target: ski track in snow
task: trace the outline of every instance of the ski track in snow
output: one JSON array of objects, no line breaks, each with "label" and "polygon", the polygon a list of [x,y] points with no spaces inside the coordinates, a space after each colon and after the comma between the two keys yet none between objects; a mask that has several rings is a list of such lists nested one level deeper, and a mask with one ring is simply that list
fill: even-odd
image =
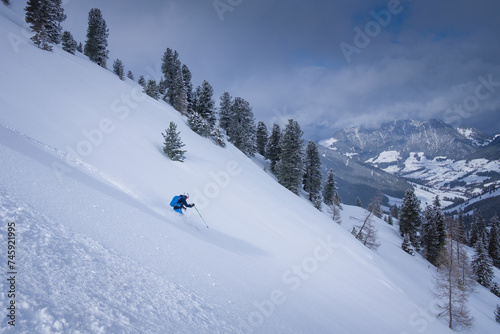
[{"label": "ski track in snow", "polygon": [[[235,332],[233,328],[215,316],[214,307],[183,287],[168,281],[146,270],[136,263],[105,248],[97,242],[87,237],[73,233],[62,225],[37,212],[17,199],[0,190],[0,216],[2,222],[16,222],[17,245],[16,260],[18,276],[16,301],[17,311],[16,333],[194,333],[224,333]],[[2,305],[6,305],[7,280],[0,280],[0,286]],[[0,244],[6,245],[7,224],[0,226]],[[7,333],[10,329],[6,321],[0,323],[0,333]]]}]

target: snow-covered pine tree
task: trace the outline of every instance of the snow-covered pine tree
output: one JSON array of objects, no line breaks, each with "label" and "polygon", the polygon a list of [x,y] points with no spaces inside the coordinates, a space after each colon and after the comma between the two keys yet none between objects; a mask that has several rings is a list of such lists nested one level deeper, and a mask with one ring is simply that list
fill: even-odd
[{"label": "snow-covered pine tree", "polygon": [[470,247],[475,247],[475,245],[480,239],[483,243],[486,242],[485,236],[486,238],[486,224],[484,219],[481,213],[478,209],[474,209],[473,211],[471,227],[470,231],[469,244]]},{"label": "snow-covered pine tree", "polygon": [[84,54],[93,62],[106,69],[106,67],[109,51],[107,50],[108,44],[107,39],[109,35],[109,31],[100,9],[94,8],[89,11],[88,21],[87,38],[84,48]]},{"label": "snow-covered pine tree", "polygon": [[468,235],[465,226],[463,216],[463,210],[461,209],[460,208],[457,221],[458,237],[457,241],[465,245],[468,245]]},{"label": "snow-covered pine tree", "polygon": [[229,135],[229,141],[235,145],[241,151],[248,156],[253,156],[256,151],[256,139],[255,141],[256,132],[254,116],[251,106],[247,101],[240,97],[236,97],[231,108],[231,119]]},{"label": "snow-covered pine tree", "polygon": [[180,60],[176,67],[176,72],[174,73],[174,77],[171,89],[170,89],[173,101],[173,105],[174,109],[180,112],[181,114],[186,115],[187,113],[187,100],[182,71],[181,67]]},{"label": "snow-covered pine tree", "polygon": [[200,87],[199,85],[196,90],[196,107],[195,111],[206,120],[212,128],[215,126],[217,118],[216,117],[215,102],[213,99],[213,88],[208,82],[204,80]]},{"label": "snow-covered pine tree", "polygon": [[438,261],[438,267],[433,278],[434,284],[433,295],[441,301],[436,305],[439,311],[438,316],[447,318],[449,328],[454,330],[467,329],[471,327],[473,323],[473,319],[469,312],[467,305],[468,296],[472,293],[474,286],[470,279],[463,279],[463,272],[467,273],[471,271],[463,267],[468,267],[467,261],[457,261],[456,256],[456,249],[457,245],[453,243],[453,239],[449,238],[442,249]]},{"label": "snow-covered pine tree", "polygon": [[488,244],[488,251],[489,255],[492,260],[493,265],[500,269],[500,220],[496,214],[490,221],[491,225]]},{"label": "snow-covered pine tree", "polygon": [[195,112],[192,112],[188,114],[188,124],[193,131],[198,134],[205,137],[209,136],[210,132],[210,130],[208,127],[208,123],[199,114]]},{"label": "snow-covered pine tree", "polygon": [[161,133],[164,138],[164,144],[163,151],[171,160],[176,161],[183,162],[185,158],[184,154],[187,151],[180,149],[186,145],[181,142],[180,136],[180,132],[177,132],[177,127],[175,123],[171,121],[167,130],[165,134]]},{"label": "snow-covered pine tree", "polygon": [[333,169],[330,169],[327,174],[327,178],[322,192],[323,200],[324,203],[330,206],[333,205],[333,198],[337,198],[340,203],[340,197],[337,190],[335,183],[334,174]]},{"label": "snow-covered pine tree", "polygon": [[221,147],[226,147],[225,136],[222,129],[221,129],[219,125],[217,125],[211,130],[210,135],[211,139],[213,140],[215,144]]},{"label": "snow-covered pine tree", "polygon": [[475,249],[475,254],[472,261],[472,269],[475,276],[477,282],[487,288],[490,288],[493,281],[494,275],[492,262],[485,247],[482,239],[480,239],[476,242]]},{"label": "snow-covered pine tree", "polygon": [[230,128],[232,116],[232,111],[233,99],[227,91],[222,94],[220,98],[219,111],[219,124],[222,130],[224,130],[227,135],[230,135],[229,130],[230,132]]},{"label": "snow-covered pine tree", "polygon": [[410,241],[408,234],[407,233],[404,237],[404,238],[403,242],[401,246],[402,250],[403,250],[409,254],[413,256],[415,254],[415,250]]},{"label": "snow-covered pine tree", "polygon": [[123,63],[120,59],[116,59],[113,64],[113,72],[122,80],[126,79],[125,78],[124,73],[124,67]]},{"label": "snow-covered pine tree", "polygon": [[81,53],[83,53],[83,46],[81,42],[78,44],[78,45],[76,50]]},{"label": "snow-covered pine tree", "polygon": [[447,233],[446,226],[445,218],[443,212],[442,214],[441,206],[439,198],[439,195],[436,195],[436,196],[433,203],[434,217],[437,232],[439,247],[443,247],[446,240]]},{"label": "snow-covered pine tree", "polygon": [[10,0],[2,0],[2,1],[4,5],[9,6],[10,4]]},{"label": "snow-covered pine tree", "polygon": [[310,140],[306,148],[304,161],[303,188],[309,195],[308,198],[314,205],[317,209],[321,209],[321,183],[322,179],[321,168],[321,162],[318,149],[316,143],[312,140]]},{"label": "snow-covered pine tree", "polygon": [[69,31],[64,31],[62,35],[61,42],[62,40],[62,48],[63,50],[69,52],[67,53],[75,54],[75,52],[77,48],[77,43],[74,39],[72,35]]},{"label": "snow-covered pine tree", "polygon": [[133,73],[129,70],[127,73],[127,78],[129,78],[129,79],[134,81],[135,79]]},{"label": "snow-covered pine tree", "polygon": [[361,207],[362,207],[362,205],[361,201],[359,197],[357,197],[356,200],[356,206]]},{"label": "snow-covered pine tree", "polygon": [[432,264],[436,267],[440,253],[439,234],[438,229],[436,225],[436,212],[434,206],[427,205],[423,215],[421,230],[421,244],[423,252],[423,256]]},{"label": "snow-covered pine tree", "polygon": [[61,42],[62,32],[62,28],[61,23],[66,19],[66,15],[64,14],[64,10],[62,7],[62,0],[48,0],[49,6],[49,10],[50,24],[48,28],[50,38],[50,42],[54,44],[58,44]]},{"label": "snow-covered pine tree", "polygon": [[44,50],[51,51],[52,47],[51,44],[59,44],[61,40],[61,32],[62,30],[61,23],[67,18],[62,7],[62,0],[28,0],[27,5],[25,8],[26,13],[25,18],[26,23],[30,24],[30,28],[36,33],[30,38],[38,47]]},{"label": "snow-covered pine tree", "polygon": [[149,80],[148,80],[147,84],[143,91],[144,91],[144,93],[153,98],[157,100],[160,98],[159,89],[158,91],[158,86],[155,80],[151,79]]},{"label": "snow-covered pine tree", "polygon": [[194,95],[192,82],[192,76],[191,72],[187,66],[188,65],[182,65],[182,69],[181,70],[182,74],[182,78],[183,84],[186,103],[186,113],[188,114],[193,111],[194,111]]},{"label": "snow-covered pine tree", "polygon": [[276,174],[276,165],[279,159],[281,152],[281,130],[279,125],[275,123],[273,126],[272,130],[267,142],[266,147],[266,156],[265,154],[266,159],[270,160],[270,169],[272,173]]},{"label": "snow-covered pine tree", "polygon": [[418,251],[420,248],[418,237],[418,233],[420,229],[421,224],[420,207],[420,201],[415,194],[413,190],[409,189],[406,192],[400,211],[400,215],[399,228],[401,236],[409,235],[408,236],[413,247]]},{"label": "snow-covered pine tree", "polygon": [[178,71],[182,71],[180,64],[178,52],[171,49],[167,48],[162,58],[162,62],[161,71],[162,71],[164,80],[161,83],[160,91],[163,94],[162,99],[168,103],[173,106],[175,98],[174,97],[173,87],[175,78]]},{"label": "snow-covered pine tree", "polygon": [[494,313],[496,322],[500,324],[500,304],[498,304]]},{"label": "snow-covered pine tree", "polygon": [[303,133],[298,122],[292,119],[289,119],[288,123],[283,131],[281,142],[281,150],[279,162],[276,165],[276,172],[279,183],[294,193],[298,195],[302,181],[303,169],[303,156],[302,147],[303,141],[302,137]]},{"label": "snow-covered pine tree", "polygon": [[498,297],[500,298],[500,285],[498,283],[494,282],[493,282],[491,286],[490,291]]},{"label": "snow-covered pine tree", "polygon": [[266,154],[266,146],[268,138],[268,132],[267,127],[263,121],[259,121],[257,126],[256,137],[256,146],[257,152],[263,156],[267,155]]},{"label": "snow-covered pine tree", "polygon": [[147,84],[145,79],[143,75],[141,75],[138,80],[138,84],[142,86],[145,90]]}]

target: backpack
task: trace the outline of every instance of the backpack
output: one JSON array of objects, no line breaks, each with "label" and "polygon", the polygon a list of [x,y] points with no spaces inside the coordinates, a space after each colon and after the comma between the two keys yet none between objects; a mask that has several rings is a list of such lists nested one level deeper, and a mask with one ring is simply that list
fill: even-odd
[{"label": "backpack", "polygon": [[173,207],[177,204],[180,199],[180,196],[174,196],[170,203],[170,206]]}]

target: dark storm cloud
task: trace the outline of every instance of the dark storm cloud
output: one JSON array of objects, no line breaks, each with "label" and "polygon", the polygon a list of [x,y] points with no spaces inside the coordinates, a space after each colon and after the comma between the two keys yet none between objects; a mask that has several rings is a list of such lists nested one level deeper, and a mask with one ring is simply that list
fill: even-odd
[{"label": "dark storm cloud", "polygon": [[342,1],[320,0],[311,1],[295,0],[174,0],[168,1],[105,0],[67,0],[63,5],[69,18],[62,24],[81,42],[85,41],[88,11],[92,8],[101,8],[109,29],[110,65],[117,57],[136,75],[150,75],[159,79],[161,58],[167,47],[178,50],[182,61],[191,69],[195,86],[206,80],[214,86],[216,101],[224,90],[248,100],[253,107],[256,118],[268,122],[284,122],[288,118],[296,118],[305,130],[307,137],[316,139],[330,136],[339,127],[354,125],[376,126],[381,122],[408,117],[420,119],[439,118],[456,125],[471,124],[491,133],[500,131],[500,45],[498,38],[500,31],[500,2],[493,0],[426,0]]}]

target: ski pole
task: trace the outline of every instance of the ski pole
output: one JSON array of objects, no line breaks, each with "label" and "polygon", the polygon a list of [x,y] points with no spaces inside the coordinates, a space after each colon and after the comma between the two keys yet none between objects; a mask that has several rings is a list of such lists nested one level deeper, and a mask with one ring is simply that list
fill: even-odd
[{"label": "ski pole", "polygon": [[195,205],[195,208],[198,213],[205,224],[208,229],[209,227],[200,213],[196,207]]}]

